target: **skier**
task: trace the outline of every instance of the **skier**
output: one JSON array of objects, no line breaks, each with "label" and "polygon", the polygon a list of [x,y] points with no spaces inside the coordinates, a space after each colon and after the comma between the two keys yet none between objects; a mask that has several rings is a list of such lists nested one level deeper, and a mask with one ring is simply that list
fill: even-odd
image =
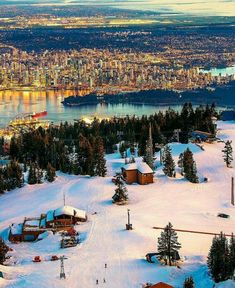
[{"label": "skier", "polygon": [[99,283],[97,278],[96,283],[97,286]]}]

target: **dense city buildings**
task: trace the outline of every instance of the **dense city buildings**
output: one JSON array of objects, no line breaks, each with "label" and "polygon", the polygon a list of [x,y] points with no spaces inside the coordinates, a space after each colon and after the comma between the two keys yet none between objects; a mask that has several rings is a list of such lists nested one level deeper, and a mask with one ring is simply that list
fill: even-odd
[{"label": "dense city buildings", "polygon": [[[102,94],[107,93],[114,94],[125,91],[133,91],[159,89],[180,90],[184,90],[202,88],[215,84],[223,84],[235,79],[234,75],[218,76],[214,76],[210,73],[203,73],[198,66],[191,65],[185,69],[187,59],[182,52],[181,57],[175,60],[175,54],[163,53],[132,52],[130,51],[124,52],[117,49],[111,51],[107,49],[87,49],[63,51],[45,51],[40,53],[23,51],[14,48],[10,48],[4,53],[0,54],[0,89],[78,89],[78,94],[82,95],[92,93]],[[235,54],[231,53],[223,56],[230,60],[234,60]],[[202,54],[202,58],[207,56]]]}]

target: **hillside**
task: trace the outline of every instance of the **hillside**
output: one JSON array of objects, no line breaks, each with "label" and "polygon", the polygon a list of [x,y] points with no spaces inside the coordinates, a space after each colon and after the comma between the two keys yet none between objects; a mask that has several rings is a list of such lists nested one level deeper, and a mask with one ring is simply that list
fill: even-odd
[{"label": "hillside", "polygon": [[[78,247],[62,250],[58,247],[61,238],[58,234],[49,236],[43,240],[35,243],[9,244],[13,249],[11,261],[13,266],[0,266],[0,271],[3,271],[5,279],[0,279],[0,287],[38,287],[42,288],[65,287],[108,287],[121,288],[139,287],[146,282],[166,282],[177,288],[181,287],[186,276],[192,275],[196,283],[196,287],[202,287],[213,288],[213,283],[209,277],[206,265],[206,259],[213,236],[183,233],[177,233],[182,246],[180,253],[184,260],[180,269],[173,267],[165,267],[158,264],[150,264],[145,259],[146,253],[156,251],[157,238],[160,234],[160,230],[153,230],[153,226],[164,227],[170,220],[175,228],[219,233],[221,231],[230,234],[235,226],[235,208],[230,205],[230,186],[231,176],[235,175],[235,163],[233,163],[234,168],[225,168],[221,153],[224,143],[204,144],[205,152],[193,144],[185,145],[176,143],[171,145],[175,159],[189,146],[194,153],[200,177],[207,177],[210,181],[199,184],[192,184],[183,179],[178,173],[176,179],[168,179],[162,172],[159,167],[156,172],[154,183],[146,186],[132,185],[127,186],[130,200],[128,206],[117,206],[112,204],[111,199],[115,189],[111,179],[117,169],[123,165],[124,160],[117,154],[107,155],[108,176],[104,178],[71,176],[60,173],[55,182],[51,184],[46,183],[32,186],[28,185],[0,196],[0,235],[6,238],[6,228],[13,223],[21,223],[24,217],[37,216],[51,209],[55,209],[63,204],[63,195],[65,191],[67,204],[88,211],[88,222],[81,224],[75,228],[81,233],[82,243]],[[65,263],[66,280],[59,280],[60,262],[44,261],[40,263],[32,263],[33,256],[39,255],[46,261],[50,255],[67,255]],[[233,140],[233,147],[235,152],[235,123],[230,122],[226,123],[219,122],[219,137],[224,140],[228,139]],[[134,231],[126,231],[125,226],[127,219],[127,207],[131,212],[131,221],[134,227]],[[235,283],[230,281],[215,287],[235,287]],[[230,215],[229,219],[218,218],[217,213],[225,213]],[[99,285],[95,285],[96,279],[99,279]],[[102,283],[104,277],[107,283]],[[103,268],[107,262],[107,269]]]}]

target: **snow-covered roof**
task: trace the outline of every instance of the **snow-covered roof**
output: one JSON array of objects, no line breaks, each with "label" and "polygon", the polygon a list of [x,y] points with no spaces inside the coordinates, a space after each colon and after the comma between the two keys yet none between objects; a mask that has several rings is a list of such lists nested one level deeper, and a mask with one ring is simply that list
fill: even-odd
[{"label": "snow-covered roof", "polygon": [[139,162],[137,166],[138,171],[143,174],[153,173],[153,171],[149,166],[147,163],[143,162]]},{"label": "snow-covered roof", "polygon": [[128,163],[130,164],[126,164],[123,168],[128,171],[129,170],[137,170],[137,163]]},{"label": "snow-covered roof", "polygon": [[72,216],[76,216],[77,218],[86,219],[86,212],[83,210],[78,209],[71,206],[63,206],[59,208],[54,211],[54,216],[67,215]]},{"label": "snow-covered roof", "polygon": [[39,220],[33,219],[35,220],[26,220],[24,224],[26,226],[35,227],[39,227],[40,220]]},{"label": "snow-covered roof", "polygon": [[134,163],[126,164],[123,168],[127,171],[134,170],[138,170],[140,173],[145,174],[153,173],[153,171],[149,166],[147,163],[143,162],[137,162],[139,163]]}]

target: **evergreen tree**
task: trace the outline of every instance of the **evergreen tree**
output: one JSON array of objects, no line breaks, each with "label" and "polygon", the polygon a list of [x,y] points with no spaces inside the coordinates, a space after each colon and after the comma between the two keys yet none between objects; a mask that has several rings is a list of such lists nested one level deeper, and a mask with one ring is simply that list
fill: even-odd
[{"label": "evergreen tree", "polygon": [[96,138],[96,145],[94,149],[94,165],[95,175],[103,177],[105,177],[107,173],[106,162],[105,157],[105,153],[103,143],[103,141],[101,137],[97,137],[99,138]]},{"label": "evergreen tree", "polygon": [[192,277],[190,275],[190,277],[185,279],[183,288],[195,288],[194,282]]},{"label": "evergreen tree", "polygon": [[3,194],[5,190],[5,185],[3,176],[2,172],[2,168],[0,171],[0,194]]},{"label": "evergreen tree", "polygon": [[10,189],[13,189],[17,187],[20,188],[23,186],[24,179],[23,178],[22,168],[21,167],[16,160],[11,160],[8,166],[7,167],[7,172],[9,181],[8,181],[9,183],[12,188]]},{"label": "evergreen tree", "polygon": [[117,174],[116,177],[115,185],[118,187],[115,189],[115,193],[112,198],[114,203],[123,203],[127,201],[128,199],[127,189],[126,188],[123,179],[122,181],[122,176],[121,174]]},{"label": "evergreen tree", "polygon": [[168,145],[167,144],[164,148],[163,155],[164,155],[163,160],[163,172],[169,177],[173,177],[175,174],[175,163],[172,157],[171,150],[170,146]]},{"label": "evergreen tree", "polygon": [[1,237],[0,240],[0,264],[2,265],[6,259],[6,255],[9,250],[9,248],[5,243]]},{"label": "evergreen tree", "polygon": [[29,169],[28,180],[28,184],[32,185],[37,183],[36,176],[35,166],[34,163],[31,163]]},{"label": "evergreen tree", "polygon": [[210,249],[207,262],[208,266],[208,268],[212,277],[215,282],[220,282],[229,279],[230,270],[229,257],[229,253],[228,242],[225,236],[221,233],[220,236],[216,236],[213,238],[212,245]]},{"label": "evergreen tree", "polygon": [[226,163],[226,165],[228,168],[231,164],[233,160],[233,150],[231,144],[233,142],[228,140],[225,144],[225,146],[223,150],[222,149],[223,154],[223,158],[225,163]]},{"label": "evergreen tree", "polygon": [[172,224],[169,221],[169,224],[165,227],[163,232],[161,232],[161,236],[158,239],[158,248],[159,258],[160,260],[164,259],[166,263],[169,263],[170,267],[172,264],[172,260],[176,260],[176,255],[178,254],[178,250],[180,250],[181,246],[182,245],[178,242],[178,238],[177,234],[173,228]]},{"label": "evergreen tree", "polygon": [[233,234],[232,235],[232,236],[230,240],[229,247],[229,273],[231,277],[233,277],[235,270],[235,238]]},{"label": "evergreen tree", "polygon": [[42,182],[43,174],[42,170],[38,165],[36,162],[34,162],[30,164],[29,172],[28,177],[28,184],[32,185],[35,184],[41,184]]},{"label": "evergreen tree", "polygon": [[187,148],[183,155],[183,171],[186,179],[187,179],[192,183],[198,183],[199,181],[197,174],[197,171],[196,164],[193,158],[193,153],[189,150],[191,149]]},{"label": "evergreen tree", "polygon": [[48,162],[46,173],[45,179],[49,182],[53,182],[55,180],[56,176],[56,171],[54,167],[51,167],[53,166],[49,163]]},{"label": "evergreen tree", "polygon": [[149,137],[147,141],[146,150],[145,156],[144,156],[143,160],[148,164],[151,169],[154,169],[154,165],[153,152],[153,148],[152,133],[151,126],[150,124],[149,131]]}]

